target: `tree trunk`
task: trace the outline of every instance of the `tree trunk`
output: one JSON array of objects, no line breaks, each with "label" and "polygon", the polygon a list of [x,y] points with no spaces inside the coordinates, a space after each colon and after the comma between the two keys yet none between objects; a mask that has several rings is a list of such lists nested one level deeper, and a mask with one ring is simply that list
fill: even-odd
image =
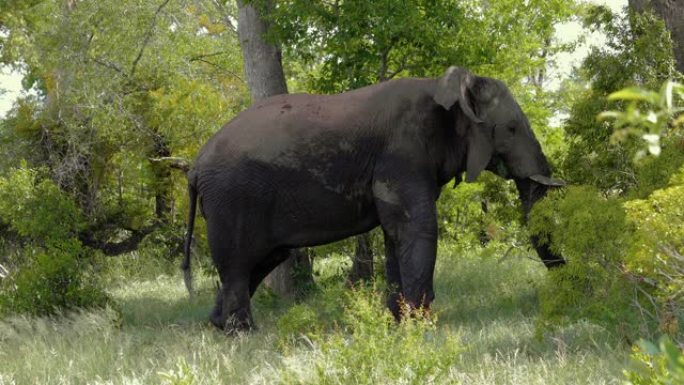
[{"label": "tree trunk", "polygon": [[[162,224],[169,224],[172,217],[173,196],[172,191],[173,185],[171,172],[171,168],[167,163],[150,161],[154,177],[155,205],[155,218]],[[170,157],[171,152],[166,139],[162,134],[155,133],[153,139],[153,147],[150,155],[152,159],[165,158]]]},{"label": "tree trunk", "polygon": [[238,37],[243,55],[244,69],[251,94],[253,103],[268,97],[279,94],[284,94],[288,92],[283,72],[280,49],[277,45],[266,40],[265,36],[269,27],[268,23],[261,18],[260,11],[267,12],[274,6],[271,0],[260,2],[263,8],[259,10],[252,2],[248,3],[244,0],[238,0]]},{"label": "tree trunk", "polygon": [[628,0],[629,7],[638,13],[648,9],[652,10],[655,14],[663,19],[667,28],[670,32],[674,47],[674,55],[677,65],[677,69],[680,73],[684,73],[684,1],[680,0]]},{"label": "tree trunk", "polygon": [[[238,37],[243,55],[244,69],[247,81],[251,94],[253,103],[270,96],[288,93],[282,66],[281,53],[280,48],[275,44],[267,40],[265,36],[268,31],[269,26],[261,12],[269,12],[274,3],[270,0],[259,1],[258,5],[244,0],[238,0]],[[275,269],[264,281],[278,295],[288,297],[295,297],[298,287],[303,287],[313,282],[310,259],[307,250],[292,250],[292,256]]]},{"label": "tree trunk", "polygon": [[357,244],[352,267],[348,277],[348,281],[353,284],[363,280],[368,281],[373,277],[374,270],[373,265],[373,256],[369,233],[365,233],[356,236]]}]

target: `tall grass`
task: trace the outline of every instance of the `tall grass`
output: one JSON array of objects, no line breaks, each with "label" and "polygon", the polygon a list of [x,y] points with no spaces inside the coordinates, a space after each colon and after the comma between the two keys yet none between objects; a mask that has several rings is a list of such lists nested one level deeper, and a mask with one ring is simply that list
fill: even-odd
[{"label": "tall grass", "polygon": [[535,323],[537,311],[535,286],[546,278],[541,264],[525,259],[509,259],[500,262],[491,257],[440,256],[436,277],[436,323],[420,320],[400,326],[391,323],[374,288],[351,291],[329,279],[321,289],[299,305],[271,301],[267,295],[258,294],[254,309],[258,330],[248,335],[228,337],[211,327],[206,319],[213,300],[213,278],[204,276],[199,283],[201,290],[195,298],[189,299],[179,276],[170,275],[134,280],[112,286],[111,295],[117,300],[118,308],[72,313],[50,318],[16,317],[0,321],[0,384],[336,384],[386,383],[391,384],[437,383],[474,384],[619,384],[628,349],[601,327],[582,322],[542,335],[536,332]]}]

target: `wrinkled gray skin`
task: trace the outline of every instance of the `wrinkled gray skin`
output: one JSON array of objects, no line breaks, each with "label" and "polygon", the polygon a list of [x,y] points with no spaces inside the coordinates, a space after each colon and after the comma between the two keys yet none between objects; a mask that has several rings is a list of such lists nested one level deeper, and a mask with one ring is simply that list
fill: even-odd
[{"label": "wrinkled gray skin", "polygon": [[[413,308],[428,307],[434,298],[433,281],[437,240],[437,222],[436,201],[444,184],[466,172],[466,181],[473,181],[483,169],[499,170],[500,176],[515,179],[526,211],[557,181],[551,179],[547,161],[524,113],[501,81],[473,75],[463,69],[451,67],[441,79],[398,79],[336,95],[293,94],[276,96],[257,103],[236,117],[211,138],[201,150],[189,175],[190,217],[183,269],[189,272],[190,250],[196,199],[207,222],[208,242],[222,283],[211,318],[212,323],[231,332],[253,326],[250,308],[250,298],[264,277],[287,257],[290,249],[323,244],[366,232],[379,225],[383,228],[386,248],[386,276],[393,291],[388,298],[388,306],[399,319],[398,300],[402,297]],[[537,250],[548,267],[565,262],[542,246]]]}]

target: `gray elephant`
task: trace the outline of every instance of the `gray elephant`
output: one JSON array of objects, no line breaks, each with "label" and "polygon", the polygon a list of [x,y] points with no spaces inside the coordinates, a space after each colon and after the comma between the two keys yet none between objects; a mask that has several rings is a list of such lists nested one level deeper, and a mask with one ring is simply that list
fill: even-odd
[{"label": "gray elephant", "polygon": [[[207,224],[209,246],[222,283],[211,318],[212,324],[230,331],[250,328],[253,324],[249,301],[261,281],[296,248],[324,244],[368,231],[379,225],[384,233],[386,252],[386,277],[393,291],[388,297],[388,306],[398,320],[400,298],[413,308],[428,307],[434,297],[433,281],[438,233],[436,203],[441,187],[454,178],[460,183],[463,172],[470,183],[486,168],[515,181],[526,212],[552,186],[560,183],[551,178],[547,161],[525,115],[504,84],[499,80],[476,76],[461,68],[452,67],[439,79],[408,78],[393,80],[336,95],[291,94],[275,96],[255,104],[228,123],[205,144],[188,174],[190,210],[183,268],[188,276],[190,264],[190,247],[197,199]],[[533,239],[541,258],[549,268],[565,262]]]}]

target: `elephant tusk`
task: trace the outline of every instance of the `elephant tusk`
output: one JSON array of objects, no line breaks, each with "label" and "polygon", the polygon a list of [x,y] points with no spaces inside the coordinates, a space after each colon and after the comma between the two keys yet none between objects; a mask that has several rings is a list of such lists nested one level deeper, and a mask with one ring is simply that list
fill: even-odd
[{"label": "elephant tusk", "polygon": [[566,185],[566,182],[561,180],[541,175],[540,174],[536,174],[529,177],[529,179],[541,184],[552,187],[562,187]]}]

